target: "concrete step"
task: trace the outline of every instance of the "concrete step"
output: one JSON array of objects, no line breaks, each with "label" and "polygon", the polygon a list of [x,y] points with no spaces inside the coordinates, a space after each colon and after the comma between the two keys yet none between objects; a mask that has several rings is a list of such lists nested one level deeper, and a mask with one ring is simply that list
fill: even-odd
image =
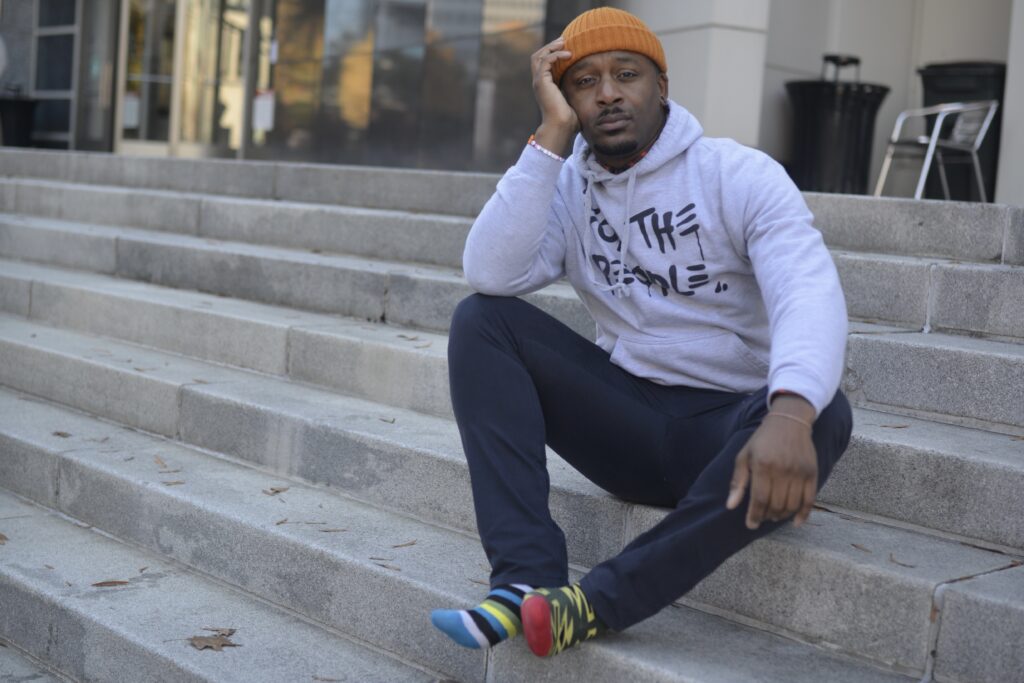
[{"label": "concrete step", "polygon": [[843,388],[856,405],[1020,436],[1024,435],[1024,406],[1020,389],[1024,384],[1024,344],[995,341],[947,334],[929,334],[897,330],[879,326],[853,325],[849,339]]},{"label": "concrete step", "polygon": [[421,170],[297,163],[128,157],[105,154],[30,151],[5,148],[0,151],[0,177],[41,179],[52,181],[195,193],[214,191],[224,195],[470,216],[477,214],[494,190],[498,177],[492,174],[426,171]]},{"label": "concrete step", "polygon": [[[446,432],[442,421],[393,409],[361,410],[356,402],[279,381],[220,370],[218,378],[201,370],[195,362],[133,348],[131,363],[144,362],[151,370],[145,377],[162,392],[177,382],[179,393],[163,399],[142,394],[143,385],[128,386],[127,377],[118,383],[110,374],[130,375],[124,346],[29,324],[3,321],[4,338],[22,337],[31,348],[53,350],[33,360],[12,352],[14,344],[0,345],[0,368],[49,367],[59,379],[41,380],[38,372],[10,370],[0,380],[10,387],[92,410],[105,406],[104,418],[128,414],[119,404],[147,405],[147,417],[161,413],[166,434],[177,434],[186,442],[271,469],[279,475],[298,476],[329,485],[436,519],[441,514],[456,527],[471,527],[470,497],[464,466],[453,466],[451,457],[413,458],[412,444],[428,449],[452,438],[450,423]],[[927,615],[933,590],[945,580],[1004,567],[1006,556],[915,533],[821,512],[810,527],[773,534],[734,558],[690,594],[695,600],[880,661],[914,669],[924,667],[929,635]],[[572,558],[588,565],[610,554],[657,520],[664,510],[627,505],[581,484],[554,462],[552,508],[571,539]],[[770,600],[758,591],[737,594],[735,586],[753,582],[772,586]],[[827,618],[821,611],[820,595],[834,595],[837,604]],[[389,439],[407,442],[402,450],[381,445]],[[75,395],[53,385],[78,384]],[[873,585],[869,598],[860,594],[864,581]],[[253,410],[252,406],[271,403],[274,409]],[[87,362],[74,363],[75,357],[92,356]],[[884,636],[872,630],[887,623]],[[797,575],[809,577],[803,582],[790,580]],[[339,421],[354,426],[338,428]]]},{"label": "concrete step", "polygon": [[[393,326],[378,325],[113,279],[104,276],[0,260],[0,302],[9,301],[8,311],[27,316],[30,299],[32,319],[56,326],[106,336],[206,360],[284,376],[336,390],[386,406],[451,418],[447,381],[446,336]],[[858,411],[852,446],[822,494],[822,501],[1000,545],[1024,548],[1024,520],[1004,506],[990,505],[991,499],[1010,500],[1024,487],[1024,459],[1014,437],[869,411]],[[450,462],[461,463],[461,448],[452,425],[439,426],[451,436],[439,447]],[[281,407],[271,403],[250,406],[254,415],[277,412]],[[263,417],[221,417],[216,419],[262,422]],[[472,530],[468,509],[458,524]],[[213,449],[231,448],[229,444],[217,442]],[[861,331],[878,329],[858,324]],[[405,448],[400,441],[389,448]],[[599,548],[605,554],[615,549]]]},{"label": "concrete step", "polygon": [[266,244],[320,252],[331,252],[434,264],[460,269],[462,250],[472,219],[458,216],[265,199],[226,197],[217,195],[56,182],[0,179],[0,185],[17,196],[5,210],[26,215],[99,225],[133,227],[258,244]]},{"label": "concrete step", "polygon": [[0,638],[0,682],[7,683],[26,682],[31,681],[35,683],[65,683],[72,680],[63,676],[54,673],[46,667]]},{"label": "concrete step", "polygon": [[[447,268],[339,255],[332,255],[136,229],[95,226],[45,219],[18,217],[0,220],[0,255],[47,261],[45,254],[60,240],[59,264],[80,268],[92,268],[124,278],[320,312],[333,313],[436,330],[446,330],[456,303],[472,292],[460,273]],[[569,285],[557,283],[525,298],[591,339],[594,335],[594,323]],[[47,232],[33,234],[24,248],[18,245],[26,230]],[[73,254],[65,245],[78,246]]]},{"label": "concrete step", "polygon": [[[349,681],[435,681],[438,677],[325,630],[293,614],[190,571],[156,553],[130,547],[0,490],[0,528],[8,539],[0,550],[0,635],[75,681],[242,681],[331,679]],[[214,636],[208,629],[231,628],[238,630],[229,639],[239,647],[225,647],[221,652],[195,649],[188,640],[194,636]],[[123,581],[127,584],[100,588],[94,584],[107,581]],[[165,535],[162,542],[175,543]]]},{"label": "concrete step", "polygon": [[[469,216],[475,216],[494,190],[498,175],[302,164],[173,159],[149,159],[96,154],[0,149],[0,176],[16,179],[32,179],[194,193],[216,192],[223,195]],[[844,249],[912,255],[933,256],[1024,265],[1024,210],[1005,206],[812,193],[804,194],[829,245]],[[0,183],[0,200],[7,191],[12,203],[14,195]]]},{"label": "concrete step", "polygon": [[[0,214],[0,256],[88,269],[161,284],[312,309],[404,323],[436,330],[445,330],[455,303],[471,292],[458,271],[440,267],[410,265],[389,260],[312,253],[306,251],[125,228],[108,227],[18,215]],[[838,251],[833,254],[844,285],[849,313],[854,318],[911,326],[931,330],[1024,339],[1024,267],[960,263],[948,260],[901,257]],[[532,296],[535,303],[556,314],[585,336],[593,337],[593,323],[569,286],[560,283]],[[240,211],[239,225],[259,225],[259,221],[248,222]],[[396,250],[395,258],[412,256],[411,252]],[[350,296],[338,296],[337,291],[348,291]]]},{"label": "concrete step", "polygon": [[822,232],[828,245],[839,249],[905,255],[932,256],[973,261],[1024,265],[1024,209],[1007,205],[870,197],[856,195],[804,193],[804,197],[815,216],[815,224]]},{"label": "concrete step", "polygon": [[[471,602],[480,592],[488,570],[476,539],[374,509],[324,490],[288,480],[12,394],[0,392],[2,448],[9,468],[25,473],[12,484],[84,522],[161,553],[432,668],[466,680],[481,679],[482,655],[446,644],[443,637],[391,606],[398,602],[425,619],[430,605]],[[933,591],[946,580],[1009,567],[1007,557],[822,513],[807,530],[781,532],[776,540],[765,539],[729,562],[693,593],[687,602],[733,603],[739,613],[769,624],[779,615],[806,635],[909,672],[923,671],[932,635],[929,619]],[[703,621],[705,635],[744,631],[753,641],[740,651],[768,650],[774,667],[787,662],[771,653],[780,644],[795,645],[685,610],[669,609],[639,627],[581,650],[580,657],[602,650],[600,665],[611,669],[593,680],[635,680],[627,671],[664,667],[660,680],[706,680],[690,673],[694,652],[677,644],[693,642],[690,628]],[[489,673],[495,680],[533,680],[528,653],[514,646],[498,649]],[[803,648],[811,667],[791,680],[814,680],[810,671],[840,664],[822,651]],[[728,663],[735,681],[757,666],[737,651]],[[662,511],[637,507],[634,533]],[[721,642],[704,650],[701,665],[719,658],[730,644]],[[860,666],[839,676],[855,673],[871,679],[879,673]],[[289,489],[271,497],[261,493],[284,484]],[[637,641],[659,631],[661,636],[641,647]],[[652,644],[664,647],[661,656],[650,658]],[[834,595],[835,603],[821,604],[820,594]],[[322,529],[345,529],[324,535]]]}]

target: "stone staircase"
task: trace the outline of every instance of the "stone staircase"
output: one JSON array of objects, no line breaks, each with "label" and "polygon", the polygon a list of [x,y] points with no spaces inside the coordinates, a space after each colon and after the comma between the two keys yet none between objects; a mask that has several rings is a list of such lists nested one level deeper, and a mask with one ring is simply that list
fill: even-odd
[{"label": "stone staircase", "polygon": [[[855,406],[855,436],[805,528],[784,528],[734,557],[675,606],[629,630],[547,661],[535,659],[520,641],[484,653],[456,647],[429,625],[430,608],[470,604],[484,593],[489,569],[475,534],[468,477],[447,394],[446,329],[452,308],[470,292],[458,269],[470,221],[493,190],[495,176],[292,164],[134,158],[0,149],[0,535],[0,681],[33,675],[79,681],[685,681],[689,682],[1024,681],[1024,227],[1024,211],[1007,207],[808,194],[844,282],[852,317],[845,387]],[[570,560],[579,571],[614,553],[666,511],[621,502],[596,488],[551,454],[552,510],[568,536]],[[593,325],[568,285],[558,284],[526,298],[590,337]],[[188,640],[237,628],[222,651],[195,649]]]}]

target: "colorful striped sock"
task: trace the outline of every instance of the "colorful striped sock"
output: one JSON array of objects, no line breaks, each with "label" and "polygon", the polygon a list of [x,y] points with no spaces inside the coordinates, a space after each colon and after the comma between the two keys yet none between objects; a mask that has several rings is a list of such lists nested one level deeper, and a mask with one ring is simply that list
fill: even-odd
[{"label": "colorful striped sock", "polygon": [[523,596],[533,588],[524,584],[511,584],[494,587],[481,604],[471,610],[434,610],[431,615],[431,620],[434,625],[457,643],[465,647],[477,649],[490,647],[515,636],[522,630],[520,611]]}]

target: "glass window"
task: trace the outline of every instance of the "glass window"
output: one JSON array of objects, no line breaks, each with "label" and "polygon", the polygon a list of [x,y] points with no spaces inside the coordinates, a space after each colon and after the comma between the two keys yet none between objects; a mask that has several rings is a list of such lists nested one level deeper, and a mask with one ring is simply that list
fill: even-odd
[{"label": "glass window", "polygon": [[168,141],[170,123],[174,38],[175,0],[130,0],[127,62],[122,109],[123,139]]},{"label": "glass window", "polygon": [[38,26],[43,27],[62,26],[75,24],[75,12],[76,0],[39,0],[39,19]]},{"label": "glass window", "polygon": [[65,35],[40,36],[37,41],[36,90],[72,90],[72,76],[74,41],[74,34]]},{"label": "glass window", "polygon": [[68,132],[70,128],[70,99],[44,99],[38,101],[35,108],[35,120],[34,131],[40,133]]}]

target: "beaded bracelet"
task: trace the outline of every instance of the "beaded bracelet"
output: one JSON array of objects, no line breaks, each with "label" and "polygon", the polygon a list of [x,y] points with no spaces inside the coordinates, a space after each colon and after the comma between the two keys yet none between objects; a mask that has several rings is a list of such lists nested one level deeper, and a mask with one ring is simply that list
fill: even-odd
[{"label": "beaded bracelet", "polygon": [[813,425],[809,422],[798,417],[791,415],[783,413],[775,412],[769,412],[765,417],[781,417],[798,423],[805,426],[809,429],[813,430]]},{"label": "beaded bracelet", "polygon": [[547,149],[539,144],[536,140],[534,135],[532,134],[528,140],[528,145],[539,151],[549,157],[560,162],[565,162],[564,158]]}]

